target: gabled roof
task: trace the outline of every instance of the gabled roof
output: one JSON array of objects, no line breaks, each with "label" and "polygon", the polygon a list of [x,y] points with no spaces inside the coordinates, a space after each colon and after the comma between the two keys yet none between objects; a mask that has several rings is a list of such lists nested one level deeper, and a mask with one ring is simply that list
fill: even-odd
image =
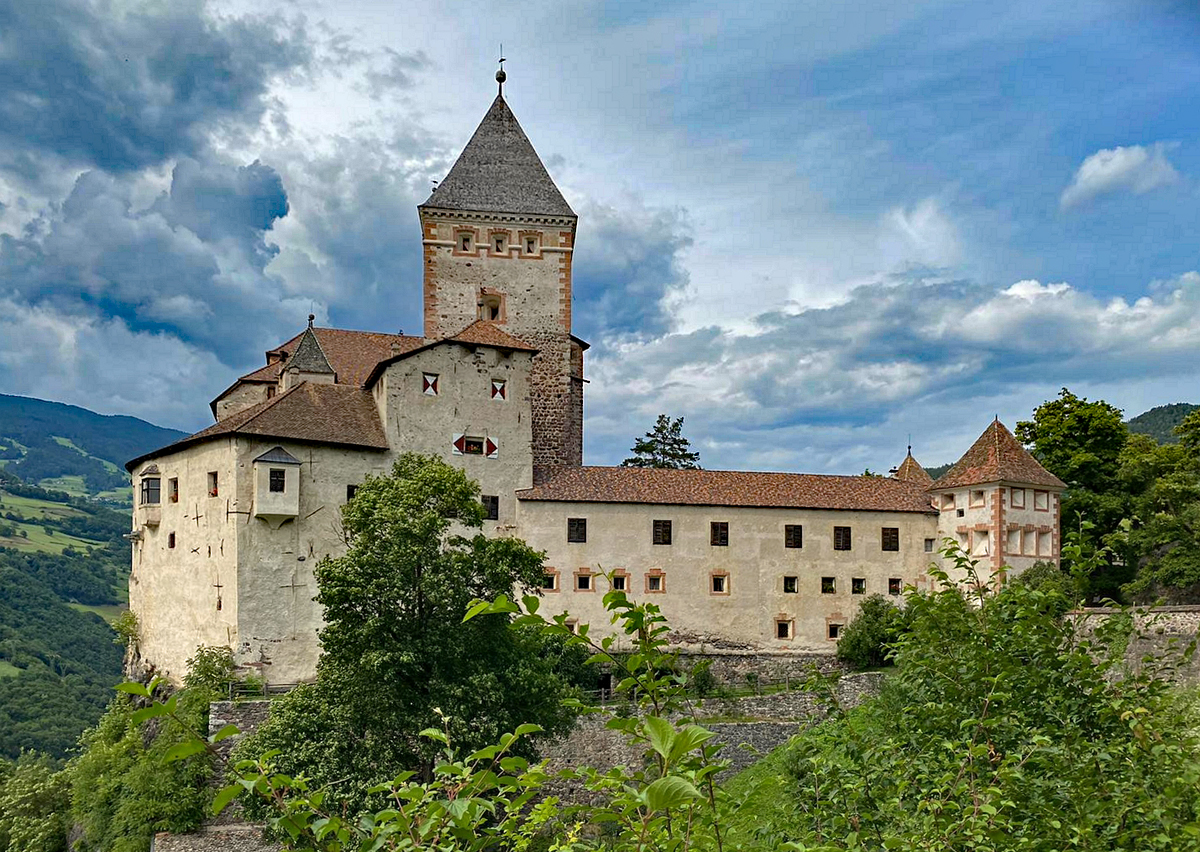
[{"label": "gabled roof", "polygon": [[895,479],[919,485],[926,488],[933,484],[933,479],[930,475],[913,457],[910,449],[906,457],[894,474]]},{"label": "gabled roof", "polygon": [[450,171],[422,206],[454,210],[494,212],[574,217],[574,213],[555,185],[502,95],[498,95]]},{"label": "gabled roof", "polygon": [[519,499],[529,501],[589,502],[772,508],[854,510],[924,513],[934,512],[923,486],[881,476],[839,476],[785,473],[609,467],[536,467],[533,488],[516,492]]},{"label": "gabled roof", "polygon": [[267,463],[299,465],[301,462],[281,447],[277,446],[257,457],[252,461],[255,463]]},{"label": "gabled roof", "polygon": [[536,353],[537,349],[524,341],[511,335],[497,327],[493,322],[485,320],[476,320],[458,333],[441,338],[427,341],[421,346],[394,355],[378,362],[364,382],[364,387],[370,388],[390,365],[431,348],[448,343],[456,343],[471,346],[486,346],[503,349]]},{"label": "gabled roof", "polygon": [[268,400],[233,414],[204,430],[128,462],[126,468],[131,471],[141,462],[215,438],[237,435],[385,450],[388,446],[375,403],[369,392],[356,386],[302,382]]},{"label": "gabled roof", "polygon": [[289,370],[295,368],[302,372],[318,374],[336,374],[334,370],[327,359],[311,325],[309,325],[302,334],[294,353],[287,361],[284,366]]},{"label": "gabled roof", "polygon": [[1047,470],[1026,450],[1000,421],[996,418],[957,463],[931,486],[930,491],[995,482],[1008,482],[1062,489],[1066,487],[1065,483]]}]

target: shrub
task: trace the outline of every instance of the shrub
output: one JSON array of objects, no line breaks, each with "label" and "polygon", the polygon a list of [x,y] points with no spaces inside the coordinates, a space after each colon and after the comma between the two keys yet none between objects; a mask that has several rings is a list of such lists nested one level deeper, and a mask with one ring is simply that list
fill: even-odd
[{"label": "shrub", "polygon": [[837,657],[858,670],[891,665],[891,648],[903,632],[904,618],[902,612],[882,595],[876,594],[864,599],[855,618],[844,629],[837,644]]}]

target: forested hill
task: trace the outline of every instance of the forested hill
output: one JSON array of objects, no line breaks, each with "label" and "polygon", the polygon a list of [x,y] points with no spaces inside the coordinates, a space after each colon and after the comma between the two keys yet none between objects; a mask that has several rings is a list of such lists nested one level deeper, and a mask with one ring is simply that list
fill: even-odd
[{"label": "forested hill", "polygon": [[1173,431],[1185,417],[1200,406],[1188,403],[1175,403],[1155,407],[1127,421],[1127,425],[1130,432],[1149,435],[1161,444],[1177,442],[1177,437]]},{"label": "forested hill", "polygon": [[80,496],[98,497],[123,503],[130,502],[128,479],[122,466],[130,459],[183,437],[185,433],[155,425],[131,416],[105,416],[79,407],[31,398],[0,394],[0,465],[26,482]]}]

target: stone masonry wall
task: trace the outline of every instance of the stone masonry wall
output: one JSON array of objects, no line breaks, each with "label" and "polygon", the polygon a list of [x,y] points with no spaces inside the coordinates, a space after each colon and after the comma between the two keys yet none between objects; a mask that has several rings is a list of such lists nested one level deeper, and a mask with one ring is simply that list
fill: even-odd
[{"label": "stone masonry wall", "polygon": [[[1196,642],[1200,628],[1200,606],[1165,606],[1134,612],[1134,633],[1130,640],[1125,656],[1127,663],[1136,669],[1144,667],[1149,661],[1158,668],[1163,676],[1179,684],[1190,685],[1200,684],[1200,654],[1193,654],[1188,660],[1184,652]],[[1107,608],[1087,608],[1069,614],[1084,634],[1090,635],[1120,611]]]}]

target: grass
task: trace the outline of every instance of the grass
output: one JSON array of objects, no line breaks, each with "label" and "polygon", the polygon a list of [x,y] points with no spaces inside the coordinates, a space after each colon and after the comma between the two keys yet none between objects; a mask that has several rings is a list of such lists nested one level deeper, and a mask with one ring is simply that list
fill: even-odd
[{"label": "grass", "polygon": [[789,817],[794,806],[795,796],[786,768],[789,745],[784,744],[759,761],[736,775],[723,785],[731,801],[737,803],[726,824],[731,848],[749,848],[767,837],[785,839],[789,832]]},{"label": "grass", "polygon": [[125,604],[102,605],[86,605],[78,603],[69,603],[68,606],[77,611],[94,613],[100,616],[107,622],[111,624],[124,612],[129,608]]},{"label": "grass", "polygon": [[37,483],[40,487],[51,490],[63,491],[76,497],[87,497],[88,493],[84,477],[80,475],[64,475],[62,476],[42,479]]},{"label": "grass", "polygon": [[90,547],[103,546],[103,542],[84,539],[58,531],[47,532],[39,522],[48,518],[63,518],[87,514],[67,505],[26,497],[16,496],[0,490],[0,515],[10,512],[24,519],[16,522],[3,519],[0,523],[16,526],[16,535],[0,538],[0,546],[11,547],[21,551],[61,553],[68,545],[82,551]]},{"label": "grass", "polygon": [[4,660],[0,660],[0,678],[15,677],[19,675],[23,671],[9,662]]}]

